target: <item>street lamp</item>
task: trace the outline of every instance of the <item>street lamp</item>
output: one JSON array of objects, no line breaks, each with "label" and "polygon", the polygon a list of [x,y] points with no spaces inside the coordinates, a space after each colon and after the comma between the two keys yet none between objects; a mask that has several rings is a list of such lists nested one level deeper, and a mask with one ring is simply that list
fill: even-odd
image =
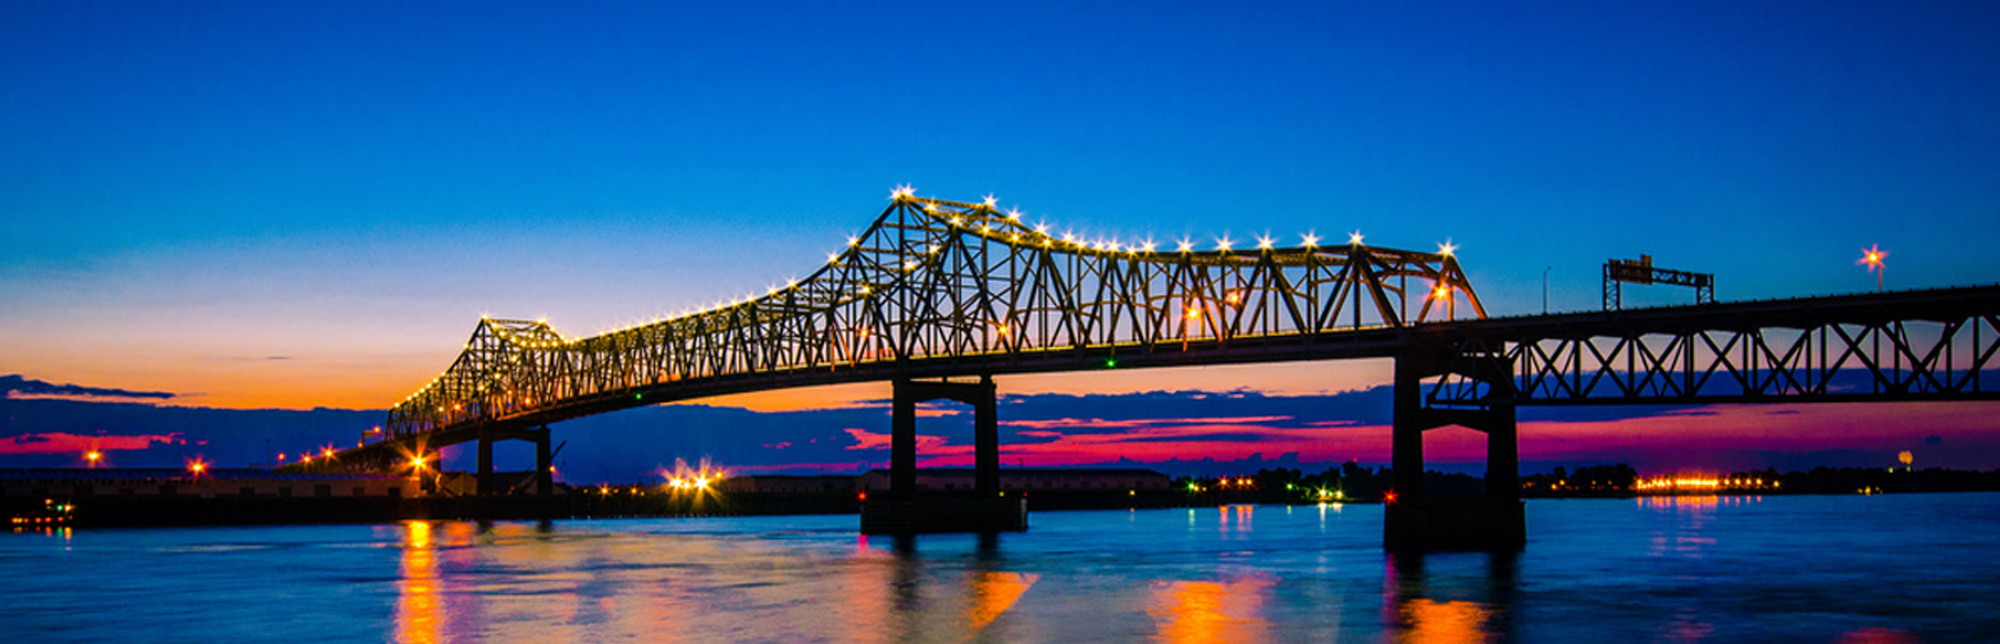
[{"label": "street lamp", "polygon": [[1553,266],[1545,267],[1543,278],[1542,302],[1543,306],[1543,314],[1547,315],[1549,307],[1548,303],[1549,295],[1548,279],[1549,273]]},{"label": "street lamp", "polygon": [[1889,252],[1878,249],[1878,245],[1872,244],[1870,248],[1863,250],[1863,257],[1856,261],[1856,265],[1866,265],[1868,271],[1877,275],[1878,279],[1878,293],[1883,290],[1883,279],[1886,269],[1884,261]]}]

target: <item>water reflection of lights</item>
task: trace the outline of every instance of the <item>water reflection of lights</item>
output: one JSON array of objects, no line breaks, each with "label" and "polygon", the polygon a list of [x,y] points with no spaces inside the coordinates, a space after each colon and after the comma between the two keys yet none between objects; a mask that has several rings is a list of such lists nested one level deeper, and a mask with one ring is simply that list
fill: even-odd
[{"label": "water reflection of lights", "polygon": [[1269,577],[1257,576],[1228,582],[1203,582],[1191,581],[1155,582],[1152,595],[1153,601],[1146,612],[1155,619],[1159,641],[1177,643],[1204,642],[1254,642],[1271,640],[1271,625],[1265,616],[1265,605],[1274,582]]},{"label": "water reflection of lights", "polygon": [[970,596],[963,615],[963,621],[968,635],[976,635],[1007,610],[1039,579],[1039,575],[1007,572],[983,571],[971,573],[968,582]]},{"label": "water reflection of lights", "polygon": [[899,583],[911,583],[908,570],[913,564],[906,559],[880,550],[869,550],[869,538],[864,535],[860,538],[860,548],[839,568],[840,574],[832,580],[836,596],[840,598],[836,614],[840,622],[832,626],[839,632],[843,632],[853,641],[878,642],[891,641],[891,620],[896,614],[893,591]]},{"label": "water reflection of lights", "polygon": [[[1441,583],[1426,573],[1426,554],[1392,554],[1385,561],[1382,620],[1394,631],[1393,641],[1417,643],[1450,642],[1486,642],[1506,639],[1505,607],[1512,602],[1501,598],[1515,582],[1514,553],[1490,553],[1487,558],[1485,574],[1490,585],[1473,599],[1433,597],[1437,594],[1459,595],[1469,590],[1447,579]],[[1448,563],[1454,561],[1462,563],[1464,559],[1444,559]]]},{"label": "water reflection of lights", "polygon": [[1640,508],[1652,510],[1674,510],[1688,512],[1696,512],[1721,507],[1736,507],[1759,503],[1763,497],[1755,495],[1732,495],[1728,496],[1712,495],[1699,496],[1643,496],[1635,498]]},{"label": "water reflection of lights", "polygon": [[1248,504],[1218,506],[1219,518],[1218,529],[1223,532],[1249,532],[1253,526],[1254,511],[1256,506]]},{"label": "water reflection of lights", "polygon": [[396,613],[397,641],[412,644],[430,644],[442,641],[443,610],[439,597],[439,586],[431,524],[421,521],[405,522],[402,556],[402,578],[399,584],[400,597]]},{"label": "water reflection of lights", "polygon": [[50,537],[59,537],[64,541],[69,541],[73,538],[72,528],[67,526],[55,526],[42,525],[38,526],[16,526],[12,528],[12,533],[19,534],[38,534]]},{"label": "water reflection of lights", "polygon": [[1718,543],[1716,538],[1707,533],[1708,524],[1717,509],[1745,506],[1762,502],[1762,496],[1719,496],[1715,495],[1693,496],[1678,495],[1641,497],[1636,499],[1640,508],[1662,513],[1672,512],[1678,519],[1678,525],[1665,529],[1653,531],[1649,541],[1649,555],[1655,557],[1671,555],[1692,559],[1704,558],[1709,549]]},{"label": "water reflection of lights", "polygon": [[1487,626],[1493,611],[1482,603],[1468,601],[1441,601],[1430,599],[1414,599],[1400,605],[1399,626],[1404,628],[1399,641],[1421,644],[1434,643],[1485,642],[1494,636]]},{"label": "water reflection of lights", "polygon": [[1324,533],[1328,531],[1327,515],[1329,508],[1336,514],[1340,514],[1344,506],[1338,503],[1317,503],[1318,517],[1318,525],[1320,532]]}]

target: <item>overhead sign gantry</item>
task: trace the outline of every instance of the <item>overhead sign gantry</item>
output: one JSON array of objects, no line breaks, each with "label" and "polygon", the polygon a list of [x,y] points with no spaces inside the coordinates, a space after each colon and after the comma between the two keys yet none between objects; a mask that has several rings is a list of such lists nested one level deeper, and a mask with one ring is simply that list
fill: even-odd
[{"label": "overhead sign gantry", "polygon": [[1651,255],[1641,255],[1640,259],[1610,259],[1604,266],[1603,291],[1603,307],[1605,311],[1622,309],[1622,283],[1647,284],[1663,284],[1695,288],[1696,304],[1714,304],[1714,275],[1654,267]]}]

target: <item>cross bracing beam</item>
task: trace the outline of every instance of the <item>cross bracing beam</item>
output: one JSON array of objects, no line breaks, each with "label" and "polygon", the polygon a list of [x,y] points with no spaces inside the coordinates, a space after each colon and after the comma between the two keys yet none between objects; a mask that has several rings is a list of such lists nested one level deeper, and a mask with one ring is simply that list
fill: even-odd
[{"label": "cross bracing beam", "polygon": [[1987,286],[1923,291],[1484,320],[1473,323],[1437,325],[1423,329],[1429,343],[1450,347],[1468,365],[1509,365],[1499,377],[1511,386],[1494,388],[1494,376],[1474,377],[1484,367],[1449,369],[1447,375],[1430,379],[1424,400],[1428,406],[1475,408],[1494,405],[1693,404],[1709,403],[2000,400],[2000,287]]},{"label": "cross bracing beam", "polygon": [[[748,300],[591,337],[565,338],[541,321],[482,320],[459,358],[446,371],[391,410],[386,428],[391,440],[430,435],[449,445],[467,428],[498,423],[523,426],[709,393],[926,375],[1072,370],[1103,360],[1125,361],[1134,367],[1358,355],[1386,355],[1396,329],[1458,316],[1485,317],[1484,308],[1453,255],[1349,244],[1278,247],[1267,240],[1253,248],[1198,249],[1086,240],[1052,233],[992,204],[931,199],[900,189],[873,224],[809,276]],[[1275,347],[1300,341],[1324,343],[1324,350],[1303,352]]]}]

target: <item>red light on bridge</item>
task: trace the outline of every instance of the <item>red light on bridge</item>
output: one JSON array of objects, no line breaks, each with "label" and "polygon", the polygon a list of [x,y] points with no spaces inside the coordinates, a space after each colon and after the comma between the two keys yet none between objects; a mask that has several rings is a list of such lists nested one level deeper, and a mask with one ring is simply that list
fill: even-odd
[{"label": "red light on bridge", "polygon": [[1392,504],[1396,503],[1397,495],[1392,491],[1386,491],[1383,498],[1385,504]]}]

